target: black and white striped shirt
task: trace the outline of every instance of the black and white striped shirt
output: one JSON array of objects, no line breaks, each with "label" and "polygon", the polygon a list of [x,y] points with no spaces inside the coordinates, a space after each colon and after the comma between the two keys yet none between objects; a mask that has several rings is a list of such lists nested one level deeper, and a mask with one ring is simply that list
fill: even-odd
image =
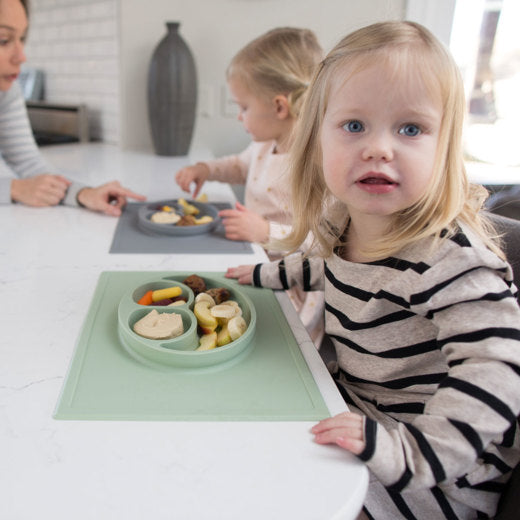
[{"label": "black and white striped shirt", "polygon": [[520,461],[520,439],[517,420],[520,409],[520,313],[510,266],[484,247],[479,239],[461,231],[457,236],[443,241],[435,250],[428,239],[387,260],[361,264],[345,261],[335,255],[325,260],[318,258],[303,259],[298,253],[280,262],[255,266],[254,284],[277,289],[298,284],[308,289],[325,289],[325,329],[334,342],[338,357],[337,383],[350,408],[365,415],[365,450],[360,456],[374,475],[365,504],[369,516],[377,519],[410,518],[485,518],[494,514],[498,498],[511,469]]}]

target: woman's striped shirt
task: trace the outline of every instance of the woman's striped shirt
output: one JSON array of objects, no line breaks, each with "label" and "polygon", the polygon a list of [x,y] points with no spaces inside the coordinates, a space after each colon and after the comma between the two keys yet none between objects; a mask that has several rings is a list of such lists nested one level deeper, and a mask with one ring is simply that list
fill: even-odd
[{"label": "woman's striped shirt", "polygon": [[[26,107],[19,84],[15,82],[8,91],[0,92],[0,204],[11,204],[11,183],[14,178],[25,178],[41,174],[53,172],[54,168],[46,162],[39,151],[34,139],[27,113]],[[69,188],[66,196],[62,203],[68,205],[77,206],[76,198],[77,192],[85,185],[78,183],[73,183]]]}]

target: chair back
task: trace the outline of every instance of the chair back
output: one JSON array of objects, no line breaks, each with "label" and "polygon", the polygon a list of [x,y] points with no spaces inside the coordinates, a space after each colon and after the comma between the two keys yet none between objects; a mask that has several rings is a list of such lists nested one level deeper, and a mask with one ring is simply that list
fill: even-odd
[{"label": "chair back", "polygon": [[516,286],[519,290],[518,297],[520,303],[520,220],[510,218],[500,215],[492,213],[487,213],[488,216],[498,232],[502,235],[503,247],[506,257],[512,268],[514,281]]},{"label": "chair back", "polygon": [[[497,214],[491,213],[487,215],[495,226],[498,232],[502,234],[503,248],[507,258],[512,267],[515,285],[520,289],[520,220],[510,218]],[[520,517],[520,464],[515,467],[509,480],[501,496],[498,506],[495,520],[518,520]],[[519,304],[520,302],[520,290],[519,292]]]}]

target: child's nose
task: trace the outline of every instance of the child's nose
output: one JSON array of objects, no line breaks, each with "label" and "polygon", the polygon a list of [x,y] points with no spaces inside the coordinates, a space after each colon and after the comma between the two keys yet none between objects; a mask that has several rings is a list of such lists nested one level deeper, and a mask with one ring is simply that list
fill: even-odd
[{"label": "child's nose", "polygon": [[383,134],[374,135],[368,136],[363,152],[363,160],[375,160],[392,161],[394,154],[391,137]]}]

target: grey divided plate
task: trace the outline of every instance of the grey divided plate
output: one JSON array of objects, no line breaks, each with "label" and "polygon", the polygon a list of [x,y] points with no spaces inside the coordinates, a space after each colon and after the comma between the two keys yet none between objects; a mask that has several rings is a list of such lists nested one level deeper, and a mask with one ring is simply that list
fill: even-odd
[{"label": "grey divided plate", "polygon": [[175,224],[164,224],[153,222],[150,217],[155,213],[161,210],[162,206],[170,206],[179,214],[183,214],[182,206],[178,203],[178,199],[172,200],[165,200],[147,204],[142,207],[138,210],[138,226],[145,231],[161,234],[179,236],[187,236],[208,233],[221,223],[218,214],[218,209],[213,205],[196,201],[184,199],[190,204],[196,207],[200,212],[194,217],[199,218],[205,216],[209,216],[213,218],[211,222],[204,224],[188,226],[179,226]]}]

